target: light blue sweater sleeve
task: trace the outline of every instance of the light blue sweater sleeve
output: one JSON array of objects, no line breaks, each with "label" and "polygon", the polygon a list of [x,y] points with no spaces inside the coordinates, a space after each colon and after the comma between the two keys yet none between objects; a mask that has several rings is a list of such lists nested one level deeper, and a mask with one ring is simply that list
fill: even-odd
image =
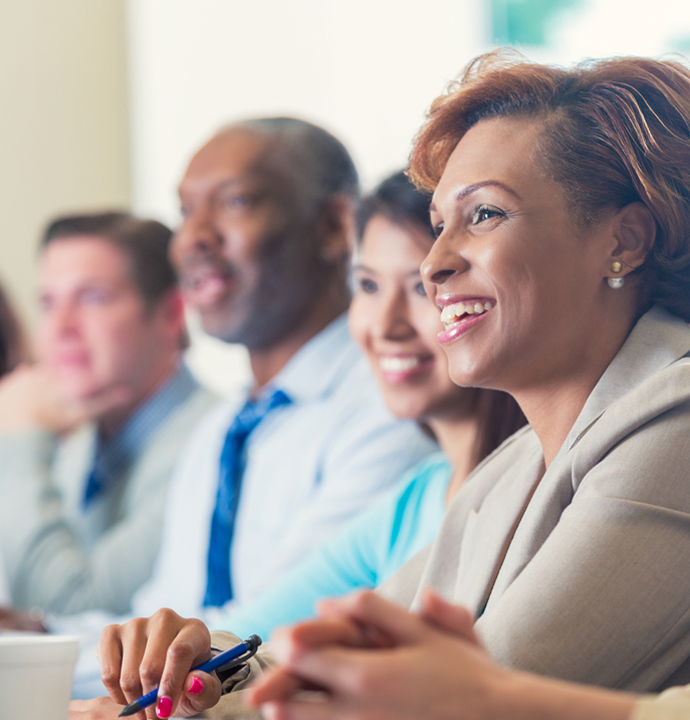
[{"label": "light blue sweater sleeve", "polygon": [[312,617],[318,600],[343,595],[356,589],[377,586],[435,538],[445,510],[445,498],[452,470],[444,455],[437,453],[425,459],[405,475],[393,489],[361,513],[342,530],[284,575],[266,591],[252,601],[241,606],[231,606],[206,620],[212,629],[227,629],[242,637],[256,633],[266,640],[276,626],[289,624]]}]

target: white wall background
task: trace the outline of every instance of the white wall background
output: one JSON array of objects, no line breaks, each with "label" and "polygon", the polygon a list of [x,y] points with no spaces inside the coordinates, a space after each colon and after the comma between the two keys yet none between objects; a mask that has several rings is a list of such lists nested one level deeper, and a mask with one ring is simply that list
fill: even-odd
[{"label": "white wall background", "polygon": [[35,284],[36,248],[43,225],[56,213],[97,208],[126,207],[129,203],[129,160],[124,8],[122,0],[0,0],[0,197],[3,201],[0,228],[0,276],[27,322],[36,317]]}]

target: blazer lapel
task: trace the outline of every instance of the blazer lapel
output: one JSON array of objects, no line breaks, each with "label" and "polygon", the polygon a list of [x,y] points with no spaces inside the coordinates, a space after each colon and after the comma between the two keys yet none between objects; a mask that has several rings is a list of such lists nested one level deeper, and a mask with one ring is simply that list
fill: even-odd
[{"label": "blazer lapel", "polygon": [[540,447],[535,447],[530,460],[501,479],[487,496],[480,508],[470,513],[463,533],[458,570],[453,597],[477,616],[482,613],[487,595],[490,591],[502,560],[505,549],[543,471],[543,458]]}]

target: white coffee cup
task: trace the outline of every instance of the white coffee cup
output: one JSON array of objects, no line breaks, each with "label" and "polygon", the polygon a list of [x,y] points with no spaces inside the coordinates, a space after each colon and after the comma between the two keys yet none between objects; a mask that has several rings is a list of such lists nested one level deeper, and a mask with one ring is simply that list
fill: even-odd
[{"label": "white coffee cup", "polygon": [[72,690],[73,674],[78,652],[78,638],[70,636],[9,633],[0,635],[0,719],[5,720],[67,720],[69,703]]}]

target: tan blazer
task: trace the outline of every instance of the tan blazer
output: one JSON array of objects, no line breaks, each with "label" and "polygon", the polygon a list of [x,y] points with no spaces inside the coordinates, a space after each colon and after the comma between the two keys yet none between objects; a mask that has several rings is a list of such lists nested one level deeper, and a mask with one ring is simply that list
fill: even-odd
[{"label": "tan blazer", "polygon": [[[661,309],[652,309],[640,321],[591,394],[564,445],[540,481],[520,521],[502,563],[498,562],[505,544],[544,466],[540,444],[530,427],[519,431],[478,467],[452,501],[436,540],[391,577],[378,591],[397,602],[414,608],[424,587],[432,586],[480,616],[476,627],[493,657],[502,664],[569,680],[650,693],[670,685],[690,682],[690,399],[690,327]],[[223,699],[211,717],[244,717],[240,696]],[[237,640],[232,635],[217,643],[224,648]],[[261,672],[261,662],[252,661],[252,673]]]},{"label": "tan blazer", "polygon": [[594,389],[561,450],[540,481],[519,524],[501,564],[499,560],[507,539],[543,468],[542,448],[530,427],[513,436],[474,472],[451,504],[435,542],[407,564],[382,587],[382,594],[414,607],[424,586],[432,586],[478,615],[477,629],[493,657],[501,664],[575,681],[643,692],[690,681],[690,395],[690,330],[685,323],[658,308],[643,316]]}]

